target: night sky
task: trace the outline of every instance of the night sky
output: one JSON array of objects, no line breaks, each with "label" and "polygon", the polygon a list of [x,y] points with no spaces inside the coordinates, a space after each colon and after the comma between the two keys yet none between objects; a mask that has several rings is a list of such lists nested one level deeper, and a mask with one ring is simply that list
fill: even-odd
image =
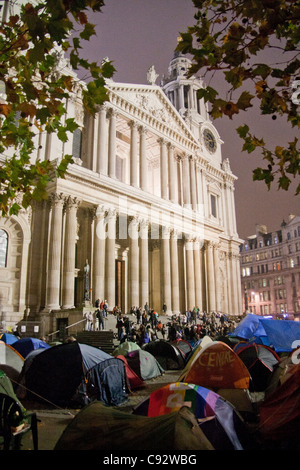
[{"label": "night sky", "polygon": [[[169,62],[172,58],[179,34],[194,24],[195,9],[192,0],[107,0],[101,12],[90,17],[90,21],[96,25],[97,37],[93,37],[85,46],[84,52],[91,59],[99,62],[106,57],[113,61],[116,72],[113,78],[115,82],[147,84],[147,71],[152,64],[159,75],[156,83],[159,84],[163,74],[167,74]],[[288,192],[282,190],[278,191],[276,186],[269,192],[264,182],[252,182],[252,170],[258,166],[265,167],[261,156],[242,152],[242,142],[236,132],[237,127],[246,123],[257,137],[264,139],[273,145],[284,145],[297,135],[298,130],[292,130],[283,122],[272,120],[271,116],[262,118],[256,109],[238,114],[232,121],[227,117],[216,120],[214,123],[224,143],[222,153],[224,158],[229,158],[232,171],[238,178],[235,188],[236,215],[239,237],[244,238],[255,233],[255,224],[266,224],[269,231],[278,229],[283,219],[287,222],[289,214],[300,214],[300,196],[294,196],[296,184],[295,182]],[[210,84],[219,90],[222,90],[222,80]],[[274,62],[280,61],[281,57],[273,57]]]}]

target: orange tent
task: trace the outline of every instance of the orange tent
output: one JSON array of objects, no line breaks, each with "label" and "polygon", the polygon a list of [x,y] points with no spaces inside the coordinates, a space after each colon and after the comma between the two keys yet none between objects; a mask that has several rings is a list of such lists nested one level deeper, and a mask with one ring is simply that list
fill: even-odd
[{"label": "orange tent", "polygon": [[249,389],[250,375],[248,370],[237,354],[226,344],[222,342],[215,341],[200,349],[191,366],[186,372],[184,377],[180,376],[180,380],[188,383],[192,383],[206,388],[215,389],[223,388],[228,389]]}]

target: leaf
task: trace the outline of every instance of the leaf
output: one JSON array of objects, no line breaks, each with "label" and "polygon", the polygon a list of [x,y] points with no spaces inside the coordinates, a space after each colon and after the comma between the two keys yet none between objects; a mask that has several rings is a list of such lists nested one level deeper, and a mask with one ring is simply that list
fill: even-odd
[{"label": "leaf", "polygon": [[252,107],[251,100],[255,97],[247,91],[244,91],[240,96],[237,102],[237,107],[242,110],[246,110],[247,108]]},{"label": "leaf", "polygon": [[197,98],[200,99],[204,98],[204,101],[207,102],[211,102],[215,100],[218,93],[215,89],[209,86],[205,87],[207,88],[202,88],[197,91]]},{"label": "leaf", "polygon": [[261,76],[263,80],[264,80],[269,76],[272,71],[271,67],[265,64],[259,64],[252,72],[253,76]]},{"label": "leaf", "polygon": [[238,114],[239,113],[239,109],[237,105],[237,104],[234,103],[229,101],[229,102],[226,103],[222,110],[223,110],[223,113],[229,117],[231,119],[234,114]]},{"label": "leaf", "polygon": [[84,30],[80,33],[80,37],[85,40],[89,40],[91,36],[96,34],[95,29],[95,25],[91,24],[92,23],[88,23],[86,24],[85,25]]},{"label": "leaf", "polygon": [[243,125],[245,126],[241,126],[237,128],[237,131],[239,135],[241,138],[245,138],[249,131],[249,126],[247,125]]},{"label": "leaf", "polygon": [[7,117],[10,113],[12,108],[11,105],[3,103],[0,103],[0,114],[2,114]]}]

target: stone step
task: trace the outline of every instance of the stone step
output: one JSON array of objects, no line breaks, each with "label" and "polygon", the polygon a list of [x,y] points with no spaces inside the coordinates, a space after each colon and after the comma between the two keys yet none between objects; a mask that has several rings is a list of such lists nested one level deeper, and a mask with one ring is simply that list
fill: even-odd
[{"label": "stone step", "polygon": [[99,348],[105,352],[111,354],[115,348],[114,343],[114,332],[110,330],[105,330],[101,331],[86,331],[78,332],[76,336],[79,343],[87,344],[94,347]]}]

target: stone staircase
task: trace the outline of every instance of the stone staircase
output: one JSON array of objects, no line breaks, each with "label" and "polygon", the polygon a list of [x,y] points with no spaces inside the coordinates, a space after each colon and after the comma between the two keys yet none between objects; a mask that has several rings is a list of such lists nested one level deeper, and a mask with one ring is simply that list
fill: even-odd
[{"label": "stone staircase", "polygon": [[115,348],[114,341],[114,332],[111,330],[103,330],[99,331],[86,331],[78,332],[76,336],[77,341],[80,343],[86,344],[100,349],[109,354],[111,354]]}]

